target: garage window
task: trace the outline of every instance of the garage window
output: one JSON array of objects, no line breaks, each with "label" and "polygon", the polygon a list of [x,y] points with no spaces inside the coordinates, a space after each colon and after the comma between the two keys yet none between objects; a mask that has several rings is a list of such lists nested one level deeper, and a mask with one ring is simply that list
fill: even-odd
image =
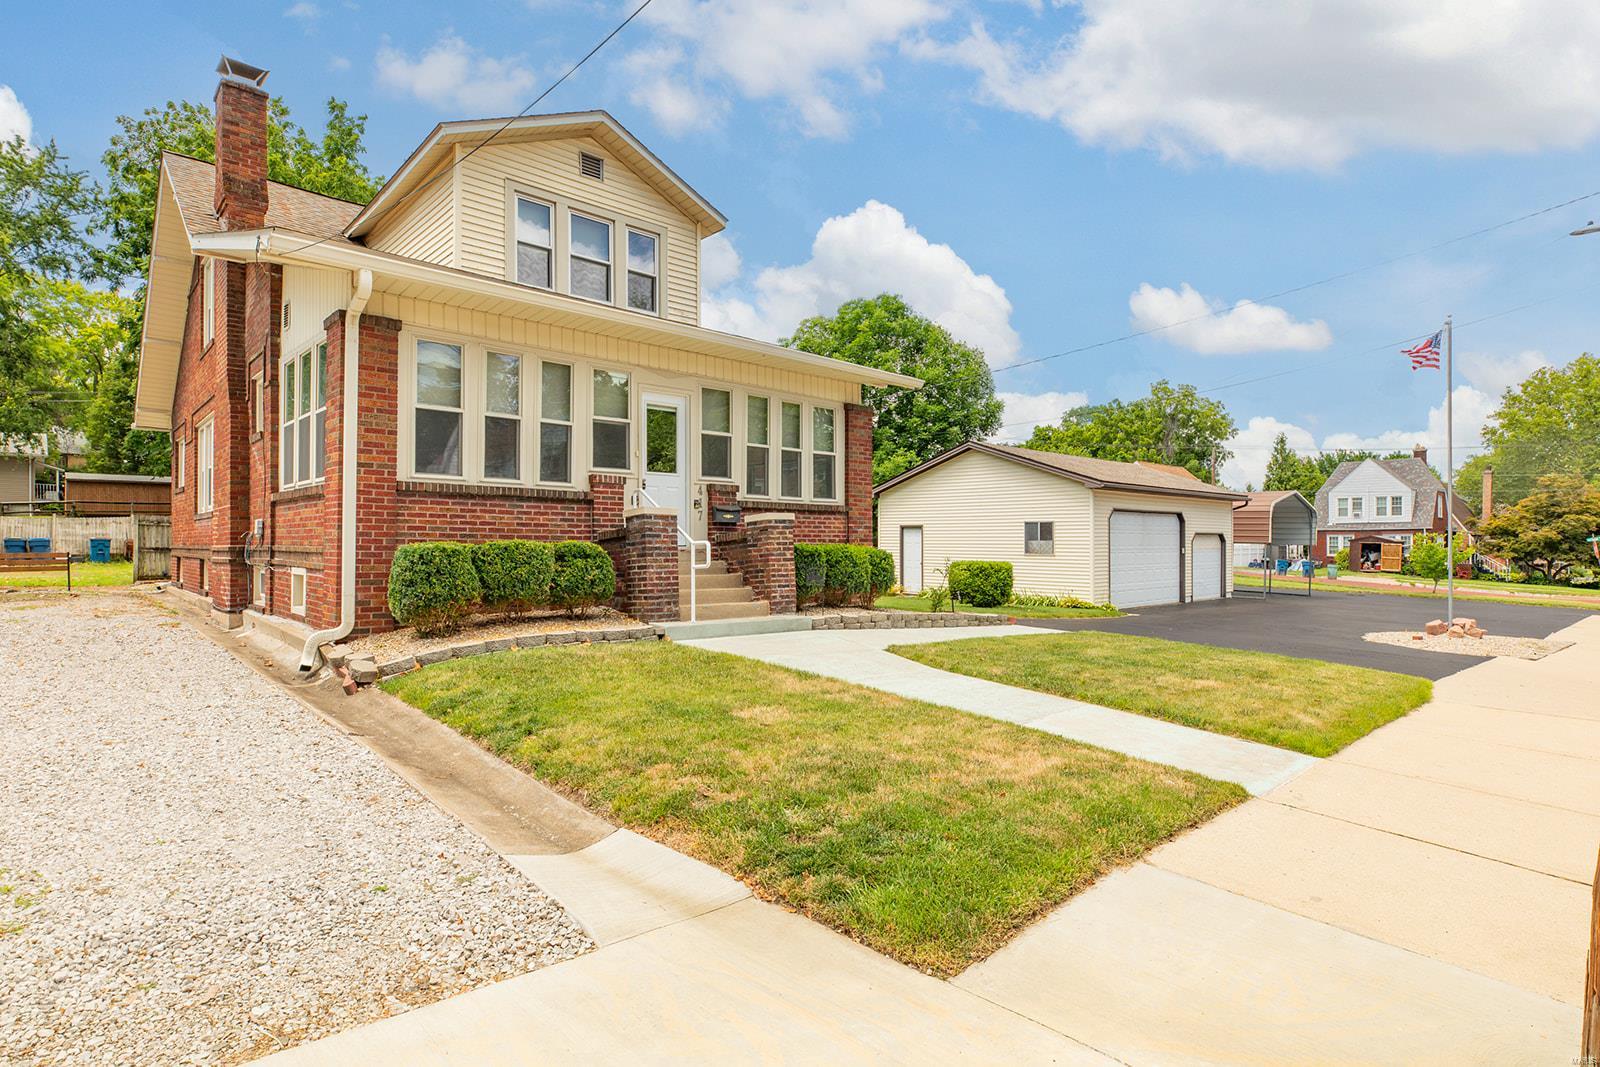
[{"label": "garage window", "polygon": [[1054,549],[1053,522],[1025,522],[1025,555],[1053,555]]}]

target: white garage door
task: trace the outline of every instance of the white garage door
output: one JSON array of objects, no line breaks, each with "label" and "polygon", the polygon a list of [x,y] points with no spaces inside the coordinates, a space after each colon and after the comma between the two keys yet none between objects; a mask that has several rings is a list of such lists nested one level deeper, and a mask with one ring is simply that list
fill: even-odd
[{"label": "white garage door", "polygon": [[1193,541],[1192,585],[1194,601],[1219,599],[1223,597],[1222,538],[1217,534],[1197,534]]},{"label": "white garage door", "polygon": [[1177,515],[1134,512],[1113,512],[1110,521],[1110,586],[1112,603],[1120,608],[1126,608],[1176,602],[1180,599],[1180,525]]}]

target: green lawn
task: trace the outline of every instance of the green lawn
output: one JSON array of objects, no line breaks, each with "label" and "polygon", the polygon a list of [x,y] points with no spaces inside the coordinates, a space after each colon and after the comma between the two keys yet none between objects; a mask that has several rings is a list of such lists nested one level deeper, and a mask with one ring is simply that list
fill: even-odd
[{"label": "green lawn", "polygon": [[[73,563],[71,568],[72,588],[130,585],[133,581],[133,570],[131,561],[114,561],[107,563]],[[39,572],[0,572],[0,587],[65,587],[67,583],[66,571],[43,571]]]},{"label": "green lawn", "polygon": [[[1064,618],[1116,616],[1122,614],[1113,608],[1096,606],[1084,607],[1066,607],[1005,605],[998,607],[978,607],[958,603],[954,610],[963,612],[1004,615],[1021,618]],[[899,596],[883,596],[874,601],[874,607],[881,609],[928,612],[932,610],[927,597]]]},{"label": "green lawn", "polygon": [[442,663],[384,682],[384,688],[605,816],[730,872],[756,890],[881,951],[934,974],[951,975],[991,953],[1015,931],[1108,871],[1243,799],[1240,787],[990,719],[728,655],[666,643],[625,643],[538,648]]},{"label": "green lawn", "polygon": [[1431,696],[1431,682],[1410,676],[1325,662],[1128,635],[1081,631],[1022,637],[983,638],[890,647],[891,652],[940,669],[1125,710],[1318,756],[1329,756],[1378,727],[1425,703]]},{"label": "green lawn", "polygon": [[[1586,591],[1562,587],[1520,585],[1457,579],[1455,600],[1463,602],[1504,603],[1510,602],[1536,606],[1569,608],[1575,610],[1600,610],[1600,605],[1570,600],[1571,596],[1600,599],[1600,591]],[[1378,584],[1355,584],[1360,575],[1342,570],[1338,579],[1328,579],[1320,574],[1313,581],[1313,589],[1356,594],[1371,594],[1441,600],[1446,597],[1444,582],[1434,593],[1431,580],[1390,574],[1383,576],[1407,583],[1405,588],[1386,587]],[[1260,589],[1262,580],[1259,574],[1242,570],[1235,573],[1235,586]],[[1275,577],[1275,586],[1287,583],[1304,587],[1304,576],[1291,575]],[[1556,595],[1515,595],[1513,591],[1538,594],[1551,593]]]}]

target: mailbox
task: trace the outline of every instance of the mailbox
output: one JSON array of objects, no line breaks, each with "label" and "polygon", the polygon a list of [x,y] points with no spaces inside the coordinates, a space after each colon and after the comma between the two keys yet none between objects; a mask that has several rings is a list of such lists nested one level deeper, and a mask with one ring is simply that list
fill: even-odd
[{"label": "mailbox", "polygon": [[741,517],[741,510],[738,505],[728,506],[718,506],[714,505],[711,509],[711,522],[722,524],[737,524]]}]

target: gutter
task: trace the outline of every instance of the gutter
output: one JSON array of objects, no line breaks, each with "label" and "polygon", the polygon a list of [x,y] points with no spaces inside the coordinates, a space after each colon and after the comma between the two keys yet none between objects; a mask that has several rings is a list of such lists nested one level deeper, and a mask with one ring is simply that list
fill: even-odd
[{"label": "gutter", "polygon": [[341,489],[340,620],[335,627],[311,633],[302,649],[299,671],[309,673],[318,659],[320,645],[342,639],[353,630],[355,619],[357,466],[359,349],[359,329],[361,317],[373,290],[373,276],[370,270],[363,268],[355,271],[352,296],[346,311],[343,339],[343,396],[344,406],[342,432]]}]

